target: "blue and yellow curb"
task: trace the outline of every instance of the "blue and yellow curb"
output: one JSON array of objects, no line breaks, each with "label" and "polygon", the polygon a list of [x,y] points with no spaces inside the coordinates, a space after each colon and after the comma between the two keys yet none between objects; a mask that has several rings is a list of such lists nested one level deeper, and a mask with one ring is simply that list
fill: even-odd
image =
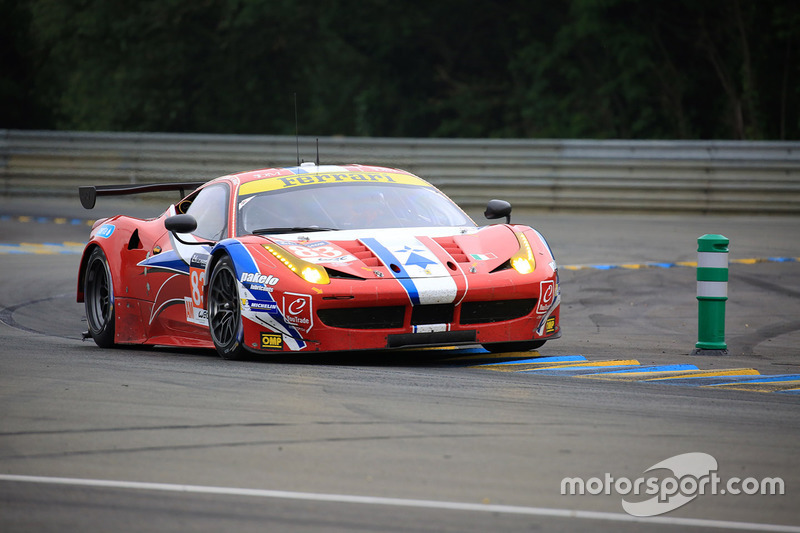
[{"label": "blue and yellow curb", "polygon": [[95,219],[76,218],[66,217],[33,216],[23,215],[0,215],[0,222],[9,222],[30,223],[49,224],[81,226],[93,226]]},{"label": "blue and yellow curb", "polygon": [[62,243],[30,243],[8,244],[0,244],[0,254],[34,254],[39,255],[74,254],[81,254],[86,243],[74,242],[64,242]]},{"label": "blue and yellow curb", "polygon": [[[611,264],[571,265],[561,265],[560,268],[573,271],[584,270],[613,270],[617,269],[626,270],[634,270],[654,268],[660,268],[664,269],[684,267],[693,268],[697,268],[697,261],[682,261],[680,262],[655,262],[633,263]],[[776,262],[774,263],[800,262],[800,257],[767,257],[763,258],[753,258],[731,259],[730,264],[742,264],[749,265]]]},{"label": "blue and yellow curb", "polygon": [[[751,368],[736,368],[703,370],[692,364],[675,364],[644,366],[636,359],[615,359],[596,361],[590,361],[580,355],[550,356],[541,356],[536,352],[530,352],[527,357],[514,359],[512,354],[505,354],[505,360],[501,360],[499,354],[495,356],[499,360],[470,365],[470,368],[546,376],[567,376],[582,379],[629,382],[641,382],[688,386],[710,389],[722,389],[761,392],[775,392],[793,394],[800,394],[800,374],[770,375],[762,375],[758,370]],[[459,362],[458,357],[447,360],[455,363]]]}]

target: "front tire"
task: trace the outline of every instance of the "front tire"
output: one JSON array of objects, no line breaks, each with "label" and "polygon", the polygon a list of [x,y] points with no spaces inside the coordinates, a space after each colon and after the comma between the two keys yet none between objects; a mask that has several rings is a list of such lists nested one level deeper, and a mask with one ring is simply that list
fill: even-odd
[{"label": "front tire", "polygon": [[84,284],[84,298],[86,314],[90,335],[98,346],[104,348],[114,347],[115,333],[115,317],[113,287],[113,283],[107,259],[102,249],[96,246],[91,253],[87,262]]},{"label": "front tire", "polygon": [[230,257],[224,256],[214,267],[211,275],[208,292],[208,312],[209,328],[213,343],[219,355],[225,359],[242,359],[247,353],[242,345],[243,331],[240,301],[238,287],[238,280]]}]

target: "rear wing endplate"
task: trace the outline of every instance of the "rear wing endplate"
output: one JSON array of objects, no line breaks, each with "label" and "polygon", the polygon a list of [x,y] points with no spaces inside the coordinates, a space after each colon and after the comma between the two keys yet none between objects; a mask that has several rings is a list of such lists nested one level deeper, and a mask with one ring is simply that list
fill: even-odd
[{"label": "rear wing endplate", "polygon": [[140,185],[121,185],[79,186],[79,195],[82,206],[86,209],[92,209],[95,205],[97,196],[131,195],[152,192],[179,191],[183,199],[186,190],[193,191],[206,182],[174,182],[172,183],[164,183]]}]

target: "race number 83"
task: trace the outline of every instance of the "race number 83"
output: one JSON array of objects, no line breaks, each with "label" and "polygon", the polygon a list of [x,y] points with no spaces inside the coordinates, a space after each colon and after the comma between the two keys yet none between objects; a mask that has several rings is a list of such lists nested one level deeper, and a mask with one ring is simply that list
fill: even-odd
[{"label": "race number 83", "polygon": [[205,271],[198,269],[191,269],[190,278],[193,306],[201,308],[203,305],[203,288],[205,281]]}]

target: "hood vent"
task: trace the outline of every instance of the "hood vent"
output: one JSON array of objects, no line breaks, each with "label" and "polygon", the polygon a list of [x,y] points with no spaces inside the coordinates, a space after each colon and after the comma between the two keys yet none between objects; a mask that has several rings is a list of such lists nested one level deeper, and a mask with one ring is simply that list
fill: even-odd
[{"label": "hood vent", "polygon": [[361,261],[368,267],[381,267],[383,265],[370,249],[357,241],[343,241],[334,243],[336,244]]},{"label": "hood vent", "polygon": [[446,237],[433,238],[453,259],[456,263],[469,263],[470,259],[457,243],[456,243],[454,237],[450,236]]}]

